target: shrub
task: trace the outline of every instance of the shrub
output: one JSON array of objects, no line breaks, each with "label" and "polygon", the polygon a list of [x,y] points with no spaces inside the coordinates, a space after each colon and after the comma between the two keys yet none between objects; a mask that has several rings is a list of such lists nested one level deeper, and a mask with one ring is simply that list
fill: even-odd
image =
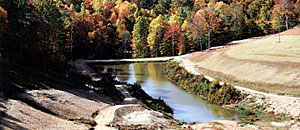
[{"label": "shrub", "polygon": [[239,92],[232,86],[225,83],[224,85],[220,85],[219,81],[217,80],[210,82],[206,79],[205,79],[203,75],[194,75],[186,71],[186,70],[179,66],[179,63],[171,61],[166,63],[166,69],[165,73],[167,78],[178,85],[180,85],[185,91],[193,93],[202,97],[208,101],[212,103],[221,104],[229,104],[234,102],[238,100],[239,98]]}]

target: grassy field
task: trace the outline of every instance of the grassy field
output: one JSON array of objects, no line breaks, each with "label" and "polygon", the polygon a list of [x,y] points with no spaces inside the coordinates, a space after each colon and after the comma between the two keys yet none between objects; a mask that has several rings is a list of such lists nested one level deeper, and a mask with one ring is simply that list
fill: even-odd
[{"label": "grassy field", "polygon": [[278,36],[274,35],[260,39],[254,41],[247,44],[243,44],[232,48],[226,52],[227,55],[233,58],[252,60],[270,61],[277,62],[283,62],[287,61],[292,62],[300,62],[300,34],[298,35],[285,35],[281,36],[281,42],[278,42]]},{"label": "grassy field", "polygon": [[278,34],[271,35],[259,38],[251,39],[246,40],[239,44],[223,48],[205,52],[186,55],[185,57],[191,60],[195,64],[197,65],[197,71],[221,80],[237,85],[261,91],[274,93],[291,95],[296,96],[300,96],[300,28],[295,28],[282,33],[281,34],[281,42],[278,42]]}]

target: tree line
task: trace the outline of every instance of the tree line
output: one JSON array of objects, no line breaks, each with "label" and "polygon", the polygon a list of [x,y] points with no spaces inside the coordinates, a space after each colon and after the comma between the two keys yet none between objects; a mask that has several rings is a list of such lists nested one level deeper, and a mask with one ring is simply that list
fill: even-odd
[{"label": "tree line", "polygon": [[274,33],[291,28],[300,24],[300,0],[184,0],[186,1],[178,0],[0,0],[0,48],[1,56],[6,58],[13,63],[18,63],[46,68],[62,68],[68,62],[78,58],[100,58],[104,59],[109,58],[154,57],[180,55],[196,51],[201,51],[210,47],[222,45],[233,40]]}]

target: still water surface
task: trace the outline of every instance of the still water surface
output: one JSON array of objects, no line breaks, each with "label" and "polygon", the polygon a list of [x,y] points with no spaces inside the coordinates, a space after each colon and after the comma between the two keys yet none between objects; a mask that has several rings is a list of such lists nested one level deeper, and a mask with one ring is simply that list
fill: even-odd
[{"label": "still water surface", "polygon": [[188,122],[188,123],[193,122],[208,122],[213,120],[236,119],[237,115],[234,112],[226,110],[217,105],[210,104],[203,100],[199,97],[188,93],[182,90],[182,89],[171,82],[164,78],[164,73],[163,69],[164,67],[164,63],[134,63],[130,64],[110,65],[101,66],[100,64],[96,66],[98,72],[106,72],[110,73],[115,76],[117,80],[127,82],[132,84],[137,83],[141,85],[143,90],[151,96],[155,98],[161,98],[169,105],[174,109],[174,118],[178,120]]}]

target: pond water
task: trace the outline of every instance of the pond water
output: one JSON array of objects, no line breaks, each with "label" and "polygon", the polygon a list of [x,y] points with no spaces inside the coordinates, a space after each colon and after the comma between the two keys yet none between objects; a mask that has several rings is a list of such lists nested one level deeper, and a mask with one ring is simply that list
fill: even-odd
[{"label": "pond water", "polygon": [[195,122],[208,122],[214,120],[219,120],[238,119],[237,115],[235,112],[224,109],[217,105],[210,104],[199,97],[188,93],[184,91],[179,87],[174,84],[168,80],[164,78],[164,63],[133,63],[131,64],[109,65],[104,66],[100,65],[96,66],[98,72],[106,72],[110,73],[115,76],[117,80],[130,83],[130,84],[139,83],[142,87],[143,90],[151,96],[155,98],[159,98],[163,99],[166,103],[174,109],[174,118],[178,120],[188,122],[188,123]]}]

